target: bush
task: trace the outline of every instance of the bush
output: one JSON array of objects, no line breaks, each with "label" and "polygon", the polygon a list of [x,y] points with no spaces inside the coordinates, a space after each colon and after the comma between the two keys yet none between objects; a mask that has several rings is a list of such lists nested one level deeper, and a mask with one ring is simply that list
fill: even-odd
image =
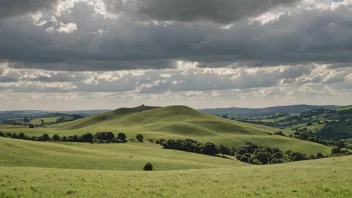
[{"label": "bush", "polygon": [[144,167],[143,170],[146,171],[153,171],[153,165],[151,163],[147,163]]},{"label": "bush", "polygon": [[59,141],[60,140],[60,136],[56,134],[54,135],[53,135],[52,139],[55,141]]},{"label": "bush", "polygon": [[36,136],[32,136],[30,139],[30,140],[35,141],[37,141],[38,140]]},{"label": "bush", "polygon": [[138,134],[137,134],[136,138],[139,142],[143,142],[144,137],[142,136],[144,135]]},{"label": "bush", "polygon": [[82,136],[82,141],[85,142],[93,142],[94,138],[92,134],[91,133],[87,133],[83,135]]},{"label": "bush", "polygon": [[22,131],[20,134],[19,132],[18,138],[21,139],[25,139],[25,135]]},{"label": "bush", "polygon": [[11,136],[11,138],[18,139],[19,139],[19,136],[15,133],[14,132]]},{"label": "bush", "polygon": [[230,149],[227,147],[223,145],[220,145],[219,150],[222,155],[230,155]]},{"label": "bush", "polygon": [[30,128],[35,128],[35,125],[30,123],[28,126]]},{"label": "bush", "polygon": [[249,163],[250,159],[248,157],[243,155],[240,159],[240,161],[244,162]]},{"label": "bush", "polygon": [[50,136],[47,134],[43,134],[41,138],[42,141],[45,141],[49,140]]},{"label": "bush", "polygon": [[206,142],[208,143],[205,143],[203,149],[202,148],[202,153],[209,155],[214,155],[218,153],[218,150],[215,144],[210,142]]},{"label": "bush", "polygon": [[291,157],[292,161],[298,161],[307,160],[307,157],[303,154],[299,152],[295,152],[291,154]]},{"label": "bush", "polygon": [[123,133],[118,133],[117,139],[123,141],[121,142],[126,142],[126,135]]},{"label": "bush", "polygon": [[5,137],[6,136],[4,132],[0,131],[0,137]]}]

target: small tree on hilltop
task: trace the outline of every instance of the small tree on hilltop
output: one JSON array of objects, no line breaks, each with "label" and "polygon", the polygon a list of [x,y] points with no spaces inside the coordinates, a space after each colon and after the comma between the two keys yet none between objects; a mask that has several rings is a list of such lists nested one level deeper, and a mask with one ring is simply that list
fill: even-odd
[{"label": "small tree on hilltop", "polygon": [[147,163],[144,167],[144,169],[142,170],[147,171],[153,171],[153,165],[151,163]]},{"label": "small tree on hilltop", "polygon": [[144,137],[142,136],[144,135],[138,134],[137,134],[136,138],[139,142],[143,142]]}]

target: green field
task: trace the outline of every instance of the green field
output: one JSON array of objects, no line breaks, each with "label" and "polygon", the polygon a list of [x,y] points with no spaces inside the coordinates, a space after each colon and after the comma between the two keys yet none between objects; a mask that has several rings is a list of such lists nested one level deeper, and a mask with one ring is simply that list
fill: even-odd
[{"label": "green field", "polygon": [[1,130],[5,132],[13,132],[17,133],[22,132],[29,136],[47,133],[51,135],[58,134],[61,136],[80,135],[88,132],[93,133],[106,131],[110,131],[116,134],[120,132],[126,133],[128,139],[134,139],[137,133],[143,134],[145,140],[155,140],[161,138],[175,138],[189,138],[204,142],[210,141],[219,144],[223,144],[229,147],[241,146],[248,142],[252,142],[264,146],[278,147],[282,150],[289,150],[296,151],[308,154],[315,154],[319,152],[326,154],[330,153],[330,147],[286,137],[268,135],[270,133],[277,132],[279,129],[263,126],[243,123],[221,118],[211,115],[205,114],[185,106],[170,106],[172,107],[157,108],[149,107],[125,108],[70,122],[49,126],[46,128],[37,128],[33,129],[25,128],[6,128]]},{"label": "green field", "polygon": [[[97,144],[69,143],[65,144],[34,142],[4,138],[0,138],[0,197],[7,197],[158,197],[351,197],[352,171],[351,163],[352,157],[345,157],[322,159],[275,165],[255,166],[242,163],[236,160],[162,149],[157,145],[147,143],[109,144]],[[152,162],[156,171],[146,172],[141,171],[146,162]]]},{"label": "green field", "polygon": [[29,122],[32,124],[38,124],[38,125],[42,123],[41,120],[45,121],[44,122],[44,124],[55,122],[61,117],[59,116],[55,116],[57,117],[52,117],[40,118],[34,119]]}]

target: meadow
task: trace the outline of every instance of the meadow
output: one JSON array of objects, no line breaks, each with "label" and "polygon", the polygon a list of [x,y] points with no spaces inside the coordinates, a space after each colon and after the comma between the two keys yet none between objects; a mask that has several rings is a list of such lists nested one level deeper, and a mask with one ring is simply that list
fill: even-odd
[{"label": "meadow", "polygon": [[184,139],[189,138],[204,142],[211,141],[218,145],[223,144],[231,148],[241,146],[248,142],[252,142],[264,146],[279,147],[282,151],[290,150],[300,152],[307,154],[315,154],[319,152],[326,154],[330,154],[331,148],[318,144],[280,136],[268,135],[279,130],[270,127],[244,123],[221,118],[216,116],[205,114],[185,106],[174,106],[161,108],[147,107],[142,106],[135,108],[124,108],[73,121],[45,127],[32,129],[26,128],[22,128],[0,127],[0,131],[7,132],[18,133],[23,132],[29,136],[38,136],[44,133],[51,135],[57,134],[61,136],[80,135],[87,133],[92,133],[108,131],[112,132],[116,134],[122,132],[126,134],[128,139],[134,139],[137,134],[142,134],[145,140],[154,140],[162,138],[169,139]]},{"label": "meadow", "polygon": [[[78,143],[64,144],[32,142],[27,144],[39,144],[37,145],[26,145],[21,148],[26,141],[0,138],[1,153],[0,170],[0,197],[7,197],[351,197],[352,169],[350,165],[352,157],[344,157],[321,159],[274,165],[265,165],[259,166],[244,164],[239,161],[183,152],[163,150],[150,144],[94,145]],[[157,171],[151,172],[140,171],[146,161],[151,161]],[[19,153],[7,153],[17,149]],[[26,149],[29,153],[23,153]]]},{"label": "meadow", "polygon": [[[141,107],[130,109],[121,109],[74,121],[45,127],[31,129],[4,125],[0,126],[0,131],[16,133],[23,132],[27,135],[57,134],[61,136],[78,135],[90,132],[94,134],[99,131],[125,132],[130,142],[123,144],[112,144],[60,142],[41,142],[0,137],[0,197],[351,197],[352,171],[350,164],[352,160],[352,156],[304,161],[271,165],[253,165],[241,162],[232,156],[211,156],[180,151],[163,149],[160,145],[149,142],[161,138],[191,138],[202,142],[209,141],[219,144],[224,144],[230,147],[244,145],[248,140],[263,146],[279,147],[283,150],[299,151],[308,154],[315,154],[319,151],[329,155],[332,149],[326,146],[296,139],[268,134],[277,131],[273,128],[237,122],[201,113],[187,107],[177,106],[163,108]],[[129,139],[134,139],[137,133],[143,134],[145,143],[136,143]],[[145,163],[151,163],[155,170],[151,172],[142,171]]]}]

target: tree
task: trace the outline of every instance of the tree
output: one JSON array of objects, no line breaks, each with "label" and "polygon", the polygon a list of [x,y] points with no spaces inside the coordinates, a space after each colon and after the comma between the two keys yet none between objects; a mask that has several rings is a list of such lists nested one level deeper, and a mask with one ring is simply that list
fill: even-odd
[{"label": "tree", "polygon": [[87,134],[82,135],[82,141],[85,142],[93,142],[94,138],[92,134],[91,133],[87,133]]},{"label": "tree", "polygon": [[19,138],[17,134],[15,133],[14,132],[11,136],[11,138],[18,139]]},{"label": "tree", "polygon": [[60,140],[60,136],[56,134],[51,138],[55,141],[59,141]]},{"label": "tree", "polygon": [[214,155],[218,153],[218,150],[215,144],[210,142],[206,142],[208,143],[205,143],[203,149],[202,148],[202,153],[210,155]]},{"label": "tree", "polygon": [[219,148],[220,153],[223,155],[230,155],[230,149],[227,147],[223,145],[220,145]]},{"label": "tree", "polygon": [[139,142],[143,142],[144,137],[142,136],[144,135],[138,134],[137,134],[136,138]]},{"label": "tree", "polygon": [[339,141],[337,145],[339,149],[341,149],[346,147],[346,145],[344,141]]},{"label": "tree", "polygon": [[35,125],[31,123],[27,126],[30,128],[35,128]]},{"label": "tree", "polygon": [[0,137],[5,137],[6,136],[4,132],[0,131]]},{"label": "tree", "polygon": [[29,120],[26,116],[24,119],[24,123],[28,123],[29,121]]},{"label": "tree", "polygon": [[46,141],[49,140],[50,136],[47,134],[43,134],[41,139],[42,141]]},{"label": "tree", "polygon": [[294,152],[291,154],[291,158],[293,161],[297,161],[306,160],[307,158],[305,155],[299,152]]},{"label": "tree", "polygon": [[22,131],[21,134],[20,132],[18,136],[19,138],[20,139],[25,139],[25,135]]},{"label": "tree", "polygon": [[123,133],[118,133],[117,139],[123,141],[121,142],[126,142],[126,135]]},{"label": "tree", "polygon": [[143,170],[146,171],[153,171],[153,165],[151,163],[147,163],[144,167]]}]

